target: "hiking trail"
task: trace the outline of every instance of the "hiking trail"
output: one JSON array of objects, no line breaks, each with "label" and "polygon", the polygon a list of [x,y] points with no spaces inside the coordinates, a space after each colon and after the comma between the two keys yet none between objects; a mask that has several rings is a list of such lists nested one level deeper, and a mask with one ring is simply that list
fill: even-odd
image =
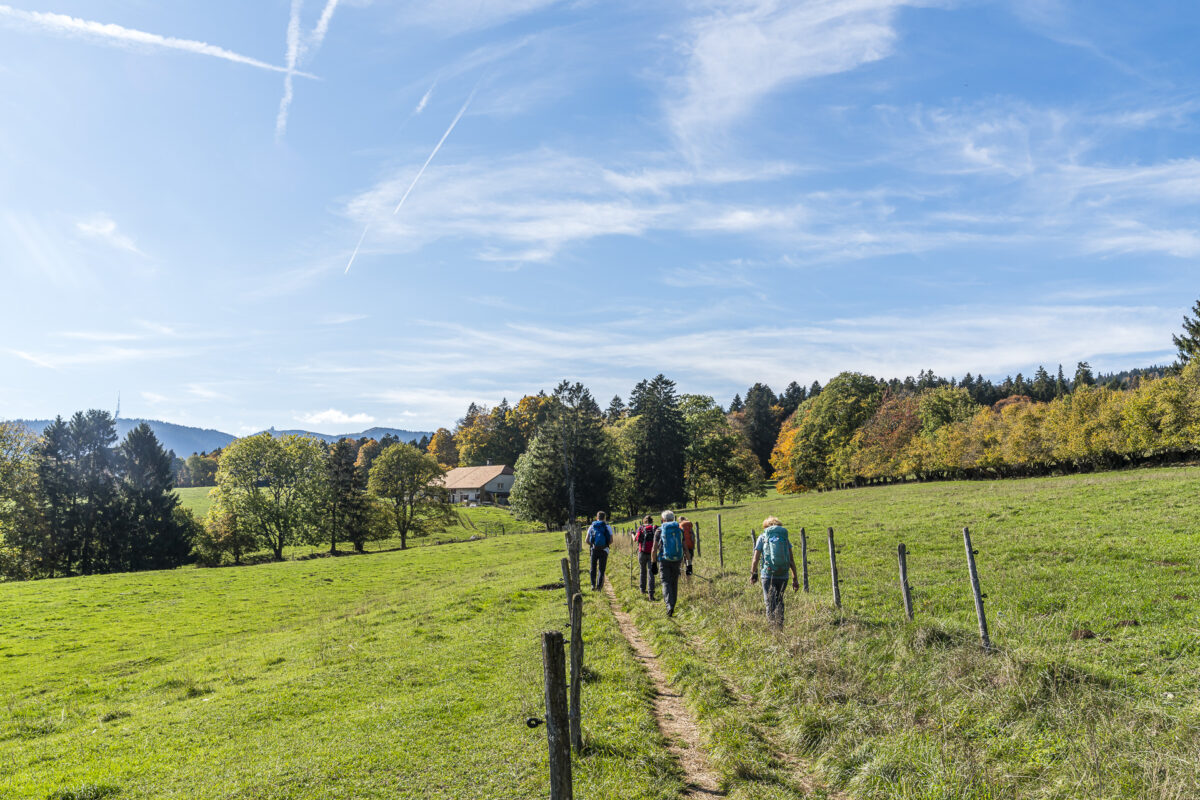
[{"label": "hiking trail", "polygon": [[699,727],[684,704],[682,695],[670,685],[659,663],[658,657],[649,646],[627,612],[623,609],[612,588],[611,581],[606,580],[604,590],[621,632],[629,643],[637,659],[645,668],[655,687],[654,714],[660,731],[668,741],[670,751],[682,767],[687,791],[683,796],[690,798],[724,797],[725,793],[720,790],[718,776],[709,763],[701,745]]}]

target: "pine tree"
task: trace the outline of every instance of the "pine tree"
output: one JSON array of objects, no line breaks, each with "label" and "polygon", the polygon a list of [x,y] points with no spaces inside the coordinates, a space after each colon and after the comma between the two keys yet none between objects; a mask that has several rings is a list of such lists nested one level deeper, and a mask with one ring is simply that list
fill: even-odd
[{"label": "pine tree", "polygon": [[783,413],[783,418],[790,416],[806,398],[806,389],[793,380],[787,387],[780,399],[780,403]]},{"label": "pine tree", "polygon": [[1052,399],[1054,392],[1054,388],[1052,380],[1049,374],[1040,364],[1035,373],[1034,379],[1031,388],[1031,392],[1034,399],[1041,402],[1046,402]]},{"label": "pine tree", "polygon": [[163,448],[148,423],[141,423],[127,434],[119,449],[123,475],[121,491],[126,523],[120,545],[121,559],[110,561],[109,569],[133,570],[170,568],[187,563],[192,547],[192,528],[177,517],[178,497],[174,492],[171,457]]},{"label": "pine tree", "polygon": [[337,554],[336,544],[339,540],[355,542],[355,550],[362,552],[365,536],[367,500],[358,468],[352,443],[346,439],[341,439],[329,447],[325,457],[326,480],[325,484],[327,491],[325,521],[327,525],[331,554]]},{"label": "pine tree", "polygon": [[667,507],[686,499],[684,484],[684,425],[675,390],[675,383],[660,374],[651,381],[640,382],[631,398],[636,398],[637,403],[631,403],[631,412],[636,418],[632,434],[634,445],[632,472],[633,495],[638,505],[646,508]]},{"label": "pine tree", "polygon": [[1077,365],[1074,381],[1072,389],[1076,390],[1081,386],[1091,386],[1095,384],[1095,379],[1089,363],[1085,361],[1080,361]]},{"label": "pine tree", "polygon": [[742,424],[751,450],[758,459],[765,474],[770,471],[770,456],[779,432],[781,421],[774,408],[775,397],[769,386],[757,382],[747,393]]},{"label": "pine tree", "polygon": [[1200,300],[1197,300],[1192,309],[1193,316],[1185,315],[1183,319],[1183,330],[1181,334],[1172,336],[1172,340],[1178,350],[1179,362],[1185,365],[1189,363],[1194,359],[1200,357]]},{"label": "pine tree", "polygon": [[1018,373],[1013,383],[1012,391],[1013,395],[1026,396],[1030,395],[1030,388],[1022,374]]},{"label": "pine tree", "polygon": [[821,384],[817,381],[815,379],[809,388],[808,393],[808,398],[812,398],[815,397],[821,393],[822,389]]},{"label": "pine tree", "polygon": [[625,417],[627,412],[626,406],[619,395],[614,395],[605,414],[605,418],[610,424]]},{"label": "pine tree", "polygon": [[744,408],[744,404],[740,395],[738,392],[731,401],[729,407],[729,413],[734,413],[741,412]]},{"label": "pine tree", "polygon": [[1059,364],[1054,386],[1054,395],[1056,398],[1065,396],[1069,391],[1069,387],[1066,381],[1062,364]]}]

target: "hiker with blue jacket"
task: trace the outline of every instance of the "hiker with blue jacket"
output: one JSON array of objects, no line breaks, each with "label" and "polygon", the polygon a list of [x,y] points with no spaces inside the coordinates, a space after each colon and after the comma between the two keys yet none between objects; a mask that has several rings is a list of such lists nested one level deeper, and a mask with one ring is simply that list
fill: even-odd
[{"label": "hiker with blue jacket", "polygon": [[610,545],[614,539],[614,532],[612,528],[605,520],[606,513],[602,511],[596,513],[596,519],[590,524],[585,541],[590,545],[590,579],[593,590],[600,590],[603,585]]},{"label": "hiker with blue jacket", "polygon": [[677,588],[681,567],[684,557],[683,532],[672,510],[666,510],[661,513],[662,525],[655,534],[653,554],[658,563],[664,601],[668,617],[673,616],[677,598]]},{"label": "hiker with blue jacket", "polygon": [[789,570],[792,576],[793,591],[797,591],[799,587],[797,571],[787,530],[776,516],[769,516],[763,522],[763,532],[755,543],[751,569],[751,583],[761,580],[767,617],[772,626],[782,627],[784,618],[784,598]]}]

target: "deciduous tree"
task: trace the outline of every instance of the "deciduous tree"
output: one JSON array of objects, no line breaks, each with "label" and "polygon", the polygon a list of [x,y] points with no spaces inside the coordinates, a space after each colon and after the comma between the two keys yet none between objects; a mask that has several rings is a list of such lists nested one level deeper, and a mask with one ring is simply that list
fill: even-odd
[{"label": "deciduous tree", "polygon": [[409,538],[426,534],[445,525],[451,520],[453,511],[447,490],[440,483],[446,472],[432,456],[406,444],[395,444],[383,451],[372,466],[368,483],[370,492],[382,501],[388,510],[395,531],[401,539],[401,549],[405,549]]}]

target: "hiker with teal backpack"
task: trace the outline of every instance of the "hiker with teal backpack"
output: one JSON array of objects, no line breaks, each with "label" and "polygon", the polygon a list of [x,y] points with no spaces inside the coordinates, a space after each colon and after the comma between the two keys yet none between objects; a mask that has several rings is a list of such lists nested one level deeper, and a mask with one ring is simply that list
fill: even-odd
[{"label": "hiker with teal backpack", "polygon": [[672,510],[662,511],[662,524],[655,536],[654,545],[654,555],[658,562],[665,606],[669,617],[673,616],[677,598],[677,588],[681,567],[684,557],[683,532]]},{"label": "hiker with teal backpack", "polygon": [[784,598],[789,570],[792,577],[793,590],[797,591],[799,587],[797,571],[787,530],[776,517],[770,516],[763,521],[764,530],[755,543],[751,572],[751,583],[761,580],[767,617],[772,626],[782,627],[784,618]]},{"label": "hiker with teal backpack", "polygon": [[593,590],[600,590],[603,585],[610,545],[614,538],[613,528],[605,521],[605,512],[601,511],[596,513],[596,518],[589,527],[586,540],[590,547],[590,579]]}]

